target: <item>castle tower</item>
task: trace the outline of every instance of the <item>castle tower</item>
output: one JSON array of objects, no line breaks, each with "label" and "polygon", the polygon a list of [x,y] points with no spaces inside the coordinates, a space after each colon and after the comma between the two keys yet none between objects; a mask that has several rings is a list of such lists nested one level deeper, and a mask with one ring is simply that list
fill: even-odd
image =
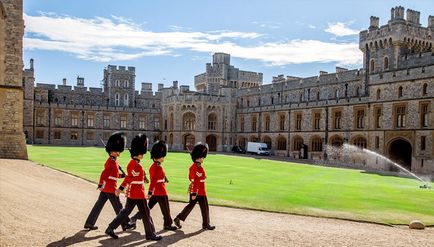
[{"label": "castle tower", "polygon": [[135,67],[128,67],[122,66],[108,65],[104,70],[104,77],[103,81],[104,85],[104,94],[106,95],[107,105],[109,106],[134,107],[135,97]]},{"label": "castle tower", "polygon": [[34,142],[33,138],[34,136],[34,97],[35,85],[34,68],[33,59],[30,59],[30,69],[24,69],[23,73],[23,77],[22,82],[23,80],[24,94],[24,112],[23,125],[24,131],[26,138],[28,144],[33,144]]},{"label": "castle tower", "polygon": [[0,97],[0,158],[10,158],[27,159],[27,152],[25,142],[25,136],[23,130],[23,96],[22,73],[23,64],[22,55],[24,27],[23,12],[23,4],[22,0],[2,0],[0,4]]},{"label": "castle tower", "polygon": [[364,55],[363,60],[364,67],[369,74],[393,70],[407,66],[400,63],[400,58],[414,54],[419,54],[433,51],[433,44],[432,31],[434,28],[434,18],[429,15],[427,27],[422,27],[420,23],[420,12],[411,9],[407,9],[405,19],[404,12],[404,7],[399,6],[391,9],[391,17],[386,25],[380,26],[378,17],[371,17],[370,22],[370,27],[366,30],[360,32],[359,39],[360,37],[359,47],[362,51]]}]

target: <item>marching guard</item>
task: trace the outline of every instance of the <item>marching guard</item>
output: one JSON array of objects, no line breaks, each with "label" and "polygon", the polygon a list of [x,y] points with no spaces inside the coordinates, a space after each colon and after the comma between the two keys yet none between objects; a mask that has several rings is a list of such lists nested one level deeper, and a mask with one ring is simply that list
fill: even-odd
[{"label": "marching guard", "polygon": [[[89,215],[85,223],[84,228],[90,230],[95,230],[99,228],[95,224],[99,216],[101,211],[105,204],[108,199],[117,215],[121,211],[122,207],[119,197],[115,193],[117,186],[117,179],[125,177],[125,173],[123,173],[122,169],[118,164],[117,159],[124,150],[126,139],[124,132],[115,132],[110,136],[105,148],[107,153],[109,154],[109,157],[105,163],[104,168],[100,176],[100,178],[97,189],[101,191],[98,198]],[[128,219],[124,220],[126,221],[122,221],[122,227],[124,231],[131,227],[128,223]],[[120,170],[122,173],[119,173]]]},{"label": "marching guard", "polygon": [[190,184],[189,188],[190,198],[188,205],[178,214],[174,220],[175,225],[179,228],[181,228],[180,220],[184,221],[190,213],[198,201],[201,210],[202,218],[202,228],[208,230],[214,230],[216,227],[210,224],[209,211],[209,207],[205,187],[206,174],[203,166],[203,162],[206,157],[208,152],[208,148],[207,144],[197,143],[194,147],[191,153],[193,163],[189,169],[189,176]]},{"label": "marching guard", "polygon": [[129,214],[131,213],[135,206],[137,206],[141,215],[145,230],[146,240],[155,240],[157,241],[162,239],[162,237],[156,234],[155,229],[149,208],[146,202],[146,198],[144,186],[144,181],[145,177],[143,168],[140,164],[141,159],[143,159],[143,155],[147,152],[147,139],[145,135],[138,134],[132,141],[130,152],[132,158],[127,167],[127,173],[128,173],[120,187],[115,192],[118,196],[128,184],[128,188],[126,192],[127,199],[125,208],[121,210],[117,216],[109,225],[105,232],[108,235],[115,239],[119,237],[113,232],[121,223],[128,219]]}]

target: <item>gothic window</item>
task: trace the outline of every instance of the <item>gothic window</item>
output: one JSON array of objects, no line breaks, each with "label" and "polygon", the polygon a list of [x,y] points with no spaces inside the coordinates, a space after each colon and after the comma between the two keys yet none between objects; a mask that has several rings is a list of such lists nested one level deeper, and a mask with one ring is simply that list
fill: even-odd
[{"label": "gothic window", "polygon": [[275,104],[274,103],[274,98],[275,97],[271,96],[271,105]]},{"label": "gothic window", "polygon": [[212,113],[208,115],[208,130],[216,130],[217,117],[215,113]]},{"label": "gothic window", "polygon": [[256,129],[257,125],[257,117],[256,116],[252,116],[252,131],[255,132],[257,128]]},{"label": "gothic window", "polygon": [[146,117],[144,116],[140,116],[139,119],[139,129],[145,129],[146,127]]},{"label": "gothic window", "polygon": [[104,115],[103,118],[103,124],[104,128],[110,128],[110,115]]},{"label": "gothic window", "polygon": [[118,87],[120,87],[120,81],[118,80],[115,81],[115,86]]},{"label": "gothic window", "polygon": [[423,129],[423,127],[428,127],[428,118],[429,120],[428,113],[428,109],[429,103],[425,103],[425,102],[420,104],[420,125]]},{"label": "gothic window", "polygon": [[333,118],[334,116],[333,125],[334,129],[341,129],[341,124],[342,112],[340,111],[336,111],[335,110]]},{"label": "gothic window", "polygon": [[127,128],[127,115],[121,115],[120,118],[120,128]]},{"label": "gothic window", "polygon": [[343,139],[339,136],[335,135],[337,136],[333,136],[330,141],[331,145],[335,147],[341,147],[343,144]]},{"label": "gothic window", "polygon": [[243,132],[244,132],[244,118],[242,115],[240,118],[240,131]]},{"label": "gothic window", "polygon": [[270,131],[270,117],[271,116],[267,115],[265,117],[265,131]]},{"label": "gothic window", "polygon": [[381,96],[381,90],[379,89],[377,89],[376,96],[376,100],[380,100]]},{"label": "gothic window", "polygon": [[116,93],[115,96],[115,106],[119,106],[119,99],[120,101],[119,93]]},{"label": "gothic window", "polygon": [[423,152],[426,148],[426,136],[421,136],[420,141],[421,139],[421,149]]},{"label": "gothic window", "polygon": [[301,148],[303,143],[303,139],[299,136],[297,136],[293,138],[293,151],[300,151]]},{"label": "gothic window", "polygon": [[322,151],[322,141],[320,137],[316,136],[314,136],[313,138],[312,136],[311,145],[311,150],[314,152],[318,152]]},{"label": "gothic window", "polygon": [[91,114],[87,115],[87,126],[90,127],[94,127],[94,123],[95,115]]},{"label": "gothic window", "polygon": [[384,57],[384,70],[388,70],[389,68],[389,61],[388,57]]},{"label": "gothic window", "polygon": [[320,124],[321,114],[319,112],[315,112],[314,115],[313,127],[315,130],[319,130],[320,128]]},{"label": "gothic window", "polygon": [[375,128],[381,128],[381,121],[382,111],[381,107],[375,107],[374,110],[375,118],[374,120]]},{"label": "gothic window", "polygon": [[129,104],[129,99],[128,94],[125,94],[124,97],[124,106],[128,106]]},{"label": "gothic window", "polygon": [[316,97],[317,102],[319,99],[320,101],[320,92],[318,90]]},{"label": "gothic window", "polygon": [[367,143],[366,138],[365,138],[361,136],[360,136],[356,138],[355,138],[353,142],[353,145],[358,146],[356,147],[362,148],[362,149],[367,147]]},{"label": "gothic window", "polygon": [[363,129],[364,127],[364,116],[365,114],[364,109],[358,109],[360,110],[356,110],[355,119],[355,125],[357,129]]},{"label": "gothic window", "polygon": [[195,117],[194,113],[188,112],[183,115],[183,124],[184,130],[194,130],[195,128]]},{"label": "gothic window", "polygon": [[425,96],[427,95],[427,86],[428,86],[426,82],[424,85],[423,83],[422,95]]},{"label": "gothic window", "polygon": [[127,88],[129,87],[129,82],[130,81],[126,80],[124,82],[124,87]]},{"label": "gothic window", "polygon": [[270,137],[266,136],[263,137],[263,142],[267,144],[268,149],[271,149],[272,147],[272,142]]},{"label": "gothic window", "polygon": [[379,149],[380,144],[380,140],[379,136],[375,136],[375,149]]},{"label": "gothic window", "polygon": [[172,131],[174,128],[174,116],[173,112],[170,113],[169,122],[169,127]]},{"label": "gothic window", "polygon": [[282,136],[279,136],[277,140],[277,150],[286,150],[286,138]]},{"label": "gothic window", "polygon": [[285,129],[285,116],[284,114],[280,114],[279,117],[279,129],[280,131],[284,131]]},{"label": "gothic window", "polygon": [[[153,116],[154,130],[159,130],[160,128],[160,117],[157,115],[155,115]],[[194,122],[192,123],[194,124]],[[192,126],[194,127],[194,125]]]},{"label": "gothic window", "polygon": [[62,127],[63,123],[63,120],[62,113],[55,113],[55,126],[58,127]]},{"label": "gothic window", "polygon": [[302,113],[298,113],[297,112],[296,116],[295,120],[296,118],[295,129],[297,130],[301,130],[302,126]]},{"label": "gothic window", "polygon": [[338,99],[339,99],[340,93],[339,89],[336,89],[335,92],[335,98]]},{"label": "gothic window", "polygon": [[358,97],[360,96],[359,87],[357,86],[355,90],[355,96]]},{"label": "gothic window", "polygon": [[398,90],[398,97],[402,97],[403,95],[403,88],[401,85]]},{"label": "gothic window", "polygon": [[71,116],[71,126],[74,127],[78,127],[78,113],[72,113]]},{"label": "gothic window", "polygon": [[406,123],[406,107],[403,105],[397,105],[399,106],[395,106],[395,123],[396,127],[400,128],[401,127],[405,127]]},{"label": "gothic window", "polygon": [[374,72],[375,72],[375,62],[373,58],[370,62],[370,69],[371,73]]}]

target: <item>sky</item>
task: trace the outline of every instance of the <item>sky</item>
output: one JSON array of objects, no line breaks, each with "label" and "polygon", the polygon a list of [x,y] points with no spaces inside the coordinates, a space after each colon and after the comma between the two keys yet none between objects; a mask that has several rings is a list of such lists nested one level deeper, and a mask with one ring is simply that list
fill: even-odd
[{"label": "sky", "polygon": [[34,58],[35,77],[36,83],[62,84],[62,79],[66,78],[69,85],[76,85],[76,76],[85,77],[85,87],[100,87],[104,69],[107,65],[136,66],[136,90],[140,90],[141,82],[151,82],[155,92],[158,83],[163,83],[168,88],[176,79],[180,85],[190,85],[190,89],[194,89],[194,76],[204,72],[206,63],[212,62],[212,53],[222,52],[231,54],[231,64],[242,70],[260,72],[264,74],[263,84],[271,83],[272,77],[281,74],[302,77],[308,77],[318,75],[320,71],[334,72],[336,66],[352,69],[362,68],[362,54],[358,47],[359,32],[368,28],[370,16],[380,17],[380,25],[385,25],[390,18],[390,8],[400,5],[421,12],[420,23],[426,27],[428,16],[434,14],[434,5],[432,0],[395,1],[389,0],[336,1],[312,0],[295,1],[283,0],[221,0],[217,1],[195,0],[172,1],[168,0],[130,0],[126,1],[112,0],[24,0],[24,14],[25,28],[23,57],[25,68],[29,68],[29,59]]}]

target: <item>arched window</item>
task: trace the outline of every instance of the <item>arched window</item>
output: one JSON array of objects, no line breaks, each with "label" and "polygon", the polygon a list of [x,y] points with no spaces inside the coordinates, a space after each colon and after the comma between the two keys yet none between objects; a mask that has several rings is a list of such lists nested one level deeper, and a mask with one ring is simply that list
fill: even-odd
[{"label": "arched window", "polygon": [[389,61],[388,57],[384,57],[384,70],[388,70],[389,68]]},{"label": "arched window", "polygon": [[267,115],[265,117],[265,131],[270,131],[270,117],[271,116]]},{"label": "arched window", "polygon": [[381,97],[381,90],[379,89],[377,89],[376,96],[376,100],[379,100]]},{"label": "arched window", "polygon": [[172,130],[174,129],[174,116],[173,111],[171,114],[170,112],[169,123],[169,129]]},{"label": "arched window", "polygon": [[119,102],[120,98],[119,93],[116,93],[115,96],[115,106],[119,106]]},{"label": "arched window", "polygon": [[129,99],[128,94],[125,94],[124,97],[124,106],[128,106],[129,104]]},{"label": "arched window", "polygon": [[194,130],[195,128],[195,114],[190,112],[188,112],[183,115],[183,129],[186,130]]},{"label": "arched window", "polygon": [[284,131],[285,129],[285,116],[284,114],[280,114],[279,117],[279,129],[280,131]]},{"label": "arched window", "polygon": [[375,72],[375,62],[373,58],[370,62],[370,69],[371,73],[374,72]]},{"label": "arched window", "polygon": [[239,146],[245,149],[246,147],[246,138],[242,137],[240,137],[239,142],[238,141]]},{"label": "arched window", "polygon": [[293,151],[300,151],[301,148],[303,143],[303,138],[299,136],[297,136],[293,138]]},{"label": "arched window", "polygon": [[118,80],[115,81],[115,86],[118,87],[120,87],[120,81]]},{"label": "arched window", "polygon": [[312,136],[311,143],[311,150],[314,152],[318,152],[322,151],[322,141],[320,137],[318,136],[314,136],[313,138]]},{"label": "arched window", "polygon": [[341,147],[343,144],[343,139],[339,136],[336,135],[334,136],[330,139],[330,144],[335,147]]},{"label": "arched window", "polygon": [[360,136],[356,138],[355,138],[353,142],[353,145],[358,146],[356,147],[362,148],[362,149],[367,147],[367,142],[365,138],[361,136]]},{"label": "arched window", "polygon": [[303,100],[303,94],[300,94],[299,98],[299,102],[302,102]]},{"label": "arched window", "polygon": [[130,81],[126,80],[124,82],[124,87],[127,88],[129,87],[129,82]]},{"label": "arched window", "polygon": [[339,89],[336,89],[335,92],[335,98],[338,99],[339,99],[340,93]]},{"label": "arched window", "polygon": [[240,131],[243,132],[244,132],[244,118],[242,115],[240,118]]},{"label": "arched window", "polygon": [[256,126],[257,128],[257,118],[256,116],[252,116],[251,129],[254,133],[257,129]]},{"label": "arched window", "polygon": [[398,90],[398,97],[402,97],[403,95],[403,88],[401,85]]},{"label": "arched window", "polygon": [[316,99],[317,101],[320,100],[320,93],[321,92],[317,91]]},{"label": "arched window", "polygon": [[424,96],[428,95],[427,94],[427,88],[428,86],[426,82],[424,85],[423,83],[422,94]]},{"label": "arched window", "polygon": [[279,136],[277,140],[277,150],[286,150],[286,138],[282,136]]},{"label": "arched window", "polygon": [[357,86],[355,90],[355,96],[358,97],[360,96],[359,87]]},{"label": "arched window", "polygon": [[215,113],[212,113],[208,115],[208,130],[216,130],[216,127],[217,117]]},{"label": "arched window", "polygon": [[267,144],[268,149],[271,149],[272,147],[272,141],[270,137],[266,136],[264,136],[262,142]]}]

